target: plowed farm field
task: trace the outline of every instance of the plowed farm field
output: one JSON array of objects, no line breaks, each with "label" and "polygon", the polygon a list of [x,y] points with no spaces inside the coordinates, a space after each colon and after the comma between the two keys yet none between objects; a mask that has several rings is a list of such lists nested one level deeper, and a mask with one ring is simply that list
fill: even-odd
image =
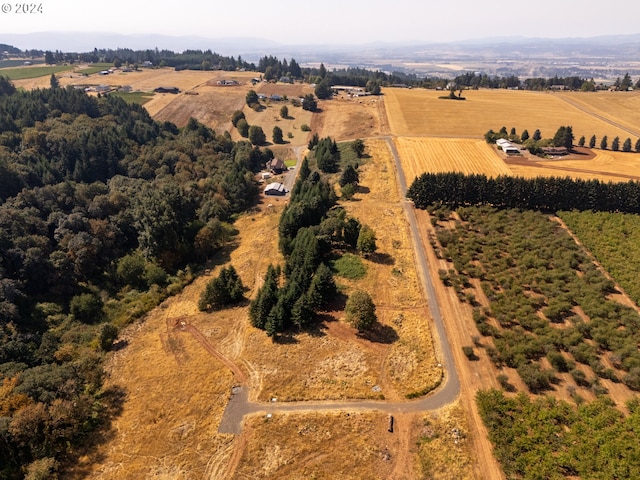
[{"label": "plowed farm field", "polygon": [[483,174],[494,177],[500,175],[512,175],[511,170],[497,154],[495,150],[483,140],[467,139],[428,138],[403,137],[395,140],[402,162],[407,182],[411,182],[416,177],[424,173],[449,172],[453,171],[468,174]]}]

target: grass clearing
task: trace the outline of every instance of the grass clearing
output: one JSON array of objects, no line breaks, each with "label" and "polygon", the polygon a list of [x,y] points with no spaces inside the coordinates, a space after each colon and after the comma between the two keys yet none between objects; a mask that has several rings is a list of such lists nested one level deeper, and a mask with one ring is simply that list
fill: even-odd
[{"label": "grass clearing", "polygon": [[11,81],[18,80],[33,79],[41,77],[50,77],[51,74],[57,74],[72,70],[73,66],[26,66],[28,67],[8,68],[0,70],[0,75],[7,76]]},{"label": "grass clearing", "polygon": [[120,97],[128,103],[134,103],[138,104],[143,105],[148,102],[154,97],[154,93],[138,92],[123,92],[116,91],[108,94],[110,95]]},{"label": "grass clearing", "polygon": [[348,279],[355,280],[363,278],[366,274],[367,271],[359,256],[348,253],[346,253],[332,263],[332,268],[338,276]]}]

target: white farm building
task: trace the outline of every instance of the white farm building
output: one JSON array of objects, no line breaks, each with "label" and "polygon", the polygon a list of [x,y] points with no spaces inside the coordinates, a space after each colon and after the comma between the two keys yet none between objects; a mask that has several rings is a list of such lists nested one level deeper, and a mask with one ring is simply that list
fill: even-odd
[{"label": "white farm building", "polygon": [[519,147],[513,144],[507,140],[502,138],[497,140],[496,139],[496,144],[508,155],[520,155],[521,153]]}]

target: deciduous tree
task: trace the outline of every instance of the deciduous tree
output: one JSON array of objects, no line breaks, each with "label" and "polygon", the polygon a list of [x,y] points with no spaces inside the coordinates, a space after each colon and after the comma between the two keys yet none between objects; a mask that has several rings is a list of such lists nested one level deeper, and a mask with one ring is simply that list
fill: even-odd
[{"label": "deciduous tree", "polygon": [[263,145],[266,141],[266,137],[263,130],[259,125],[253,125],[249,127],[248,137],[250,142],[254,145]]},{"label": "deciduous tree", "polygon": [[360,332],[363,332],[371,329],[377,321],[377,317],[375,313],[376,308],[370,296],[367,292],[360,290],[355,290],[349,297],[345,309],[345,320]]},{"label": "deciduous tree", "polygon": [[375,232],[367,225],[362,225],[359,232],[357,243],[357,248],[360,253],[365,256],[375,252],[377,248]]}]

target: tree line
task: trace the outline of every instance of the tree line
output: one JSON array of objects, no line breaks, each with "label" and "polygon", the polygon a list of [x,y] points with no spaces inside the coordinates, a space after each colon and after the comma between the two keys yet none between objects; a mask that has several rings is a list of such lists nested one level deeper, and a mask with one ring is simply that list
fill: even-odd
[{"label": "tree line", "polygon": [[549,211],[566,210],[587,210],[632,213],[640,213],[640,183],[636,181],[618,183],[556,177],[539,177],[532,179],[508,176],[501,176],[490,178],[483,174],[466,175],[457,171],[447,173],[424,173],[415,179],[407,192],[407,197],[413,201],[416,207],[423,209],[434,203],[447,205],[452,208],[468,205],[489,205],[501,208],[514,208]]}]

